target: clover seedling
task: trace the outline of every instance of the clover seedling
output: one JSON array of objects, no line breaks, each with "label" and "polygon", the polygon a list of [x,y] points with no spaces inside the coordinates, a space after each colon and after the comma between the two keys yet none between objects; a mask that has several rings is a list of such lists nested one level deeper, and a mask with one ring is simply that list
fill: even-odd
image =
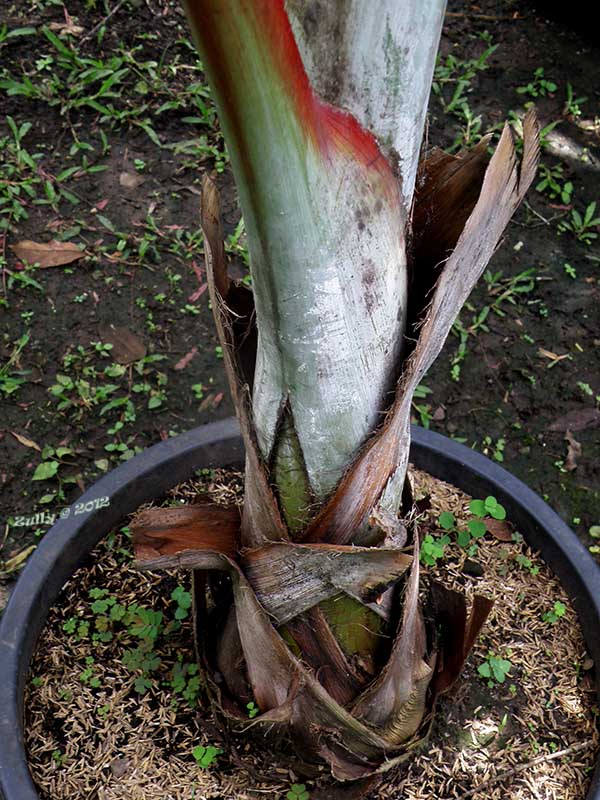
[{"label": "clover seedling", "polygon": [[443,530],[456,533],[456,540],[459,546],[467,549],[470,556],[477,555],[477,544],[472,540],[480,538],[486,533],[487,528],[483,518],[487,516],[493,516],[497,519],[504,519],[506,515],[505,509],[491,496],[484,500],[472,500],[469,507],[475,518],[468,521],[466,530],[458,528],[456,519],[453,513],[446,511],[439,514],[438,523]]},{"label": "clover seedling", "polygon": [[218,755],[224,752],[220,749],[210,745],[206,746],[198,745],[192,749],[192,754],[198,766],[203,769],[210,767],[215,761]]},{"label": "clover seedling", "polygon": [[422,563],[428,566],[435,566],[438,560],[443,559],[446,547],[450,542],[450,538],[447,534],[441,537],[437,537],[427,534],[422,540],[420,552],[420,559]]},{"label": "clover seedling", "polygon": [[185,591],[182,586],[177,586],[171,595],[171,599],[177,603],[177,608],[174,615],[176,620],[182,620],[188,617],[192,601],[190,592]]},{"label": "clover seedling", "polygon": [[499,657],[490,652],[486,660],[478,666],[478,672],[480,676],[486,679],[489,687],[491,688],[496,684],[503,684],[512,666],[510,661]]},{"label": "clover seedling", "polygon": [[554,625],[558,620],[560,618],[564,616],[566,612],[566,605],[559,601],[554,602],[553,610],[545,612],[542,616],[542,620],[550,625]]},{"label": "clover seedling", "polygon": [[249,718],[252,719],[260,713],[260,709],[257,707],[255,703],[251,701],[251,702],[247,703],[246,706],[246,710],[247,708]]},{"label": "clover seedling", "polygon": [[293,784],[289,790],[286,795],[286,800],[309,800],[310,795],[306,788],[304,784]]},{"label": "clover seedling", "polygon": [[504,520],[506,517],[506,512],[503,506],[493,496],[489,496],[484,500],[473,499],[469,504],[469,509],[474,516],[482,518],[486,516],[490,516],[495,519],[500,520]]}]

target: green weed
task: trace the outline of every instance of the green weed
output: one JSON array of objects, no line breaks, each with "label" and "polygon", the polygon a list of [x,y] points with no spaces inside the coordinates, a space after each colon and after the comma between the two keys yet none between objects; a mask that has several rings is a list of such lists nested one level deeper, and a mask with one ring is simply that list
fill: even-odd
[{"label": "green weed", "polygon": [[594,216],[596,212],[596,202],[594,201],[587,206],[583,214],[576,209],[572,209],[568,218],[559,222],[558,229],[558,233],[570,232],[576,239],[584,244],[589,245],[598,237],[598,232],[593,229],[600,227],[600,217]]},{"label": "green weed", "polygon": [[223,752],[222,749],[210,745],[206,746],[202,745],[198,745],[193,748],[192,753],[198,767],[205,769],[211,767],[215,762],[218,756]]},{"label": "green weed", "polygon": [[535,98],[556,92],[558,87],[554,82],[546,78],[544,68],[540,67],[534,71],[533,79],[527,84],[516,89],[518,94],[524,94],[529,96]]},{"label": "green weed", "polygon": [[509,660],[501,658],[490,651],[485,661],[478,666],[478,672],[480,676],[486,680],[489,687],[491,688],[499,684],[503,684],[513,665]]},{"label": "green weed", "polygon": [[309,792],[306,788],[305,784],[299,784],[293,783],[286,795],[286,800],[309,800],[310,796]]}]

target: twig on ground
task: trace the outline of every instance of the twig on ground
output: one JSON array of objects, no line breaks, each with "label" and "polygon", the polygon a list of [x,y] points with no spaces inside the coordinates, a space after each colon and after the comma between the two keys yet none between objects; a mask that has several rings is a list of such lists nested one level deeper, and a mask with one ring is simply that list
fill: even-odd
[{"label": "twig on ground", "polygon": [[580,742],[558,751],[551,753],[541,755],[527,762],[519,764],[512,768],[499,773],[464,793],[463,798],[471,797],[478,793],[492,784],[502,781],[515,776],[538,764],[554,760],[590,749],[595,746],[595,742],[591,739],[584,742]]},{"label": "twig on ground", "polygon": [[494,15],[473,13],[457,12],[447,12],[445,16],[450,17],[470,19],[478,19],[488,21],[517,21],[525,18],[516,12],[514,15]]},{"label": "twig on ground", "polygon": [[121,7],[125,4],[126,0],[120,0],[117,3],[105,17],[86,34],[80,38],[80,44],[84,42],[93,37],[96,32],[113,16],[118,12]]}]

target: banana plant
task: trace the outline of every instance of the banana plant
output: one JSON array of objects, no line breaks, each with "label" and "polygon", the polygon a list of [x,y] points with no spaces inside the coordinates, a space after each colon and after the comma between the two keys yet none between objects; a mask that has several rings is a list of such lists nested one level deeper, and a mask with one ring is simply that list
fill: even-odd
[{"label": "banana plant", "polygon": [[356,781],[391,768],[427,734],[438,696],[452,685],[492,604],[477,596],[469,613],[463,596],[432,583],[423,614],[418,537],[406,474],[410,441],[410,410],[414,390],[441,349],[453,323],[533,179],[538,155],[538,128],[532,111],[524,119],[520,161],[511,130],[506,126],[490,159],[488,138],[456,157],[435,149],[419,162],[427,104],[446,0],[329,0],[187,0],[187,11],[227,143],[247,232],[253,290],[230,280],[225,259],[217,189],[209,177],[204,177],[201,216],[211,302],[233,400],[246,449],[245,496],[241,512],[205,502],[187,507],[145,510],[132,525],[139,569],[183,568],[193,571],[198,654],[214,698],[227,715],[243,720],[248,702],[261,711],[250,724],[289,733],[305,763],[326,762],[337,780]]}]

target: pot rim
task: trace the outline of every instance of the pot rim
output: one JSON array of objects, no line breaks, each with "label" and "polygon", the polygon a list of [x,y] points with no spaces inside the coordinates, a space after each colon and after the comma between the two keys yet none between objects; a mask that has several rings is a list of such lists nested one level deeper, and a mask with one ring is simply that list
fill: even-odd
[{"label": "pot rim", "polygon": [[[0,754],[0,791],[6,800],[40,800],[29,771],[23,736],[24,690],[31,659],[49,610],[66,581],[102,537],[140,506],[186,479],[196,470],[242,461],[244,452],[236,418],[227,419],[201,426],[151,447],[101,478],[82,495],[77,506],[99,498],[109,497],[109,505],[59,520],[46,534],[28,562],[11,594],[0,624],[0,740],[3,744]],[[410,461],[416,466],[472,495],[481,497],[491,494],[505,506],[509,518],[557,576],[574,605],[589,652],[596,665],[600,664],[600,569],[581,542],[557,514],[534,492],[504,469],[484,456],[438,433],[412,425]],[[600,764],[597,764],[586,800],[600,800]],[[600,669],[596,669],[596,685],[600,697]]]}]

